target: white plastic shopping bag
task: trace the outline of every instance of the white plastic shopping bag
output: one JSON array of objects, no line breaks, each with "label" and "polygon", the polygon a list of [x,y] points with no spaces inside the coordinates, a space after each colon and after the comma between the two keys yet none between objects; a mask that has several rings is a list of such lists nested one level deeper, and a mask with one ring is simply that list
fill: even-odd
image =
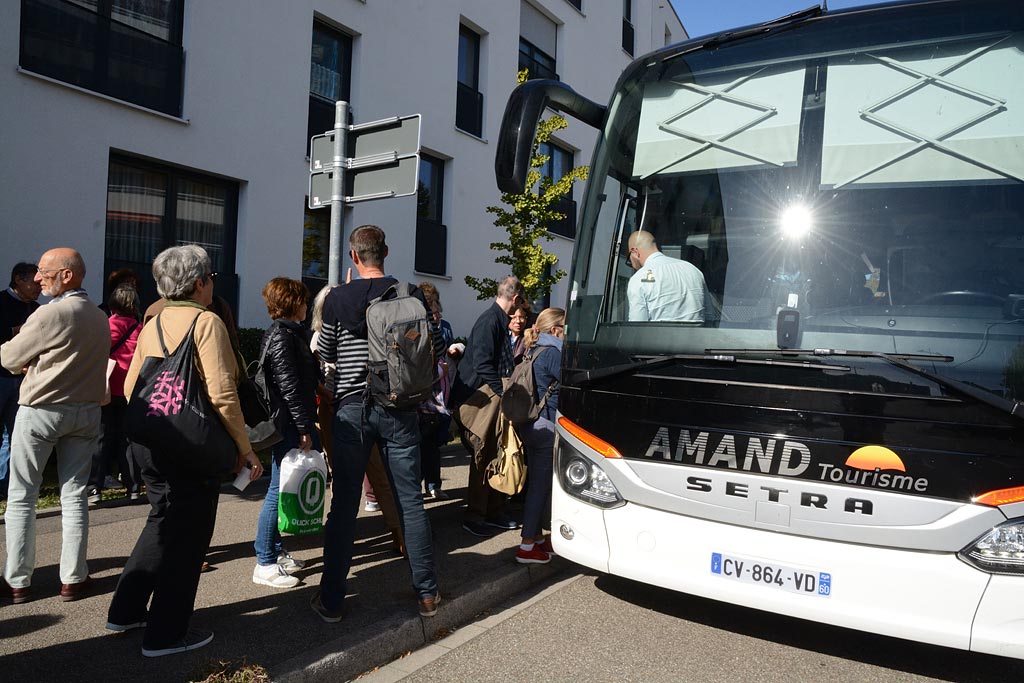
[{"label": "white plastic shopping bag", "polygon": [[296,448],[287,452],[283,458],[280,468],[279,500],[278,509],[278,524],[280,532],[298,535],[316,533],[322,531],[326,491],[327,466],[323,455],[316,450],[302,451]]}]

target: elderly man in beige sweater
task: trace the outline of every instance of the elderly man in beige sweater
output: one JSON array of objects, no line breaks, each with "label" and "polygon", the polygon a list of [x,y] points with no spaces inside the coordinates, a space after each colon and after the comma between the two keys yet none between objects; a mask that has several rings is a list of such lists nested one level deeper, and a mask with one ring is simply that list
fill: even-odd
[{"label": "elderly man in beige sweater", "polygon": [[0,363],[11,372],[26,374],[19,391],[19,408],[12,437],[11,473],[6,520],[7,557],[2,588],[7,597],[17,603],[28,601],[35,562],[35,508],[45,466],[54,449],[58,459],[58,476],[61,494],[63,540],[60,563],[61,599],[67,601],[80,597],[88,579],[86,558],[88,534],[88,508],[85,493],[92,455],[98,446],[100,430],[100,402],[104,398],[110,335],[107,317],[89,298],[81,286],[86,272],[82,256],[72,248],[57,248],[42,254],[35,278],[52,301],[36,310],[25,322],[18,335],[0,347]]}]

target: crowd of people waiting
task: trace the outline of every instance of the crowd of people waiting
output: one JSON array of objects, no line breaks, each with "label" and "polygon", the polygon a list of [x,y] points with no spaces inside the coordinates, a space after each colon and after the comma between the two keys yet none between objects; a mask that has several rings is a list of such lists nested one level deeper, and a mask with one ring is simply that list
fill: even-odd
[{"label": "crowd of people waiting", "polygon": [[[472,456],[463,529],[484,537],[523,526],[516,558],[521,563],[547,563],[554,551],[542,530],[545,509],[549,507],[564,311],[549,307],[530,325],[532,312],[520,282],[512,275],[501,280],[493,303],[479,316],[466,343],[458,343],[443,314],[438,290],[429,283],[408,286],[408,295],[422,304],[438,376],[428,398],[408,410],[384,405],[369,392],[367,306],[397,283],[383,268],[388,249],[383,229],[367,224],[351,232],[349,255],[358,274],[340,285],[324,287],[314,299],[304,282],[275,276],[261,291],[271,321],[260,347],[273,423],[280,438],[269,453],[269,483],[254,532],[254,583],[275,588],[294,588],[304,563],[287,552],[277,525],[281,464],[288,451],[322,449],[330,465],[332,496],[324,528],[324,567],[310,607],[326,623],[341,621],[360,501],[379,501],[396,548],[408,560],[421,616],[434,616],[441,602],[425,500],[443,500],[440,449],[455,433]],[[247,373],[230,307],[214,293],[216,276],[208,253],[197,245],[166,248],[153,262],[152,273],[160,299],[141,313],[138,275],[124,268],[107,279],[108,299],[97,307],[82,287],[86,267],[79,252],[65,247],[45,252],[37,264],[18,263],[0,300],[0,411],[3,441],[0,450],[0,497],[6,498],[7,553],[0,596],[17,604],[31,599],[35,553],[35,508],[48,459],[55,452],[62,513],[61,600],[75,600],[89,591],[87,555],[89,506],[100,501],[103,489],[123,487],[130,502],[148,500],[152,510],[122,572],[108,610],[106,629],[119,632],[143,628],[142,654],[153,657],[197,649],[212,641],[213,633],[190,624],[197,592],[215,524],[222,477],[203,476],[182,463],[182,454],[161,444],[142,445],[126,437],[126,410],[149,359],[162,359],[190,340],[204,395],[233,444],[234,473],[247,467],[251,481],[263,476],[264,465],[253,449],[237,390]],[[545,399],[539,419],[520,428],[529,468],[521,523],[507,514],[508,496],[489,487],[485,468],[497,455],[500,399],[514,366],[531,356],[539,400]],[[40,293],[52,300],[39,306]]]}]

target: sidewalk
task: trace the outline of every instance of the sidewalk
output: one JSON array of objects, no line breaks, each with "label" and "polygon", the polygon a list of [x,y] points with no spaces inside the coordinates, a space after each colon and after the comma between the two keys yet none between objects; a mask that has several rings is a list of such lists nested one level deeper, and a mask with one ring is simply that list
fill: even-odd
[{"label": "sidewalk", "polygon": [[[215,631],[214,643],[194,652],[153,659],[141,656],[141,630],[117,634],[105,630],[106,612],[120,572],[144,524],[149,505],[100,507],[90,512],[89,566],[94,588],[85,598],[66,604],[59,600],[60,511],[42,511],[37,526],[37,568],[33,578],[33,601],[20,605],[0,602],[0,671],[4,680],[47,682],[141,680],[167,683],[203,679],[216,661],[243,661],[264,666],[275,681],[346,681],[447,635],[483,611],[527,591],[530,586],[573,566],[556,557],[549,565],[518,565],[513,558],[519,532],[509,531],[490,538],[477,538],[460,529],[469,459],[459,445],[442,449],[444,487],[452,500],[427,503],[434,534],[438,579],[444,599],[435,618],[420,618],[406,560],[391,551],[391,541],[380,513],[360,512],[345,620],[337,624],[325,624],[310,610],[309,601],[318,585],[322,566],[322,535],[285,538],[286,548],[308,566],[296,575],[304,582],[294,589],[280,590],[254,584],[250,579],[255,562],[252,541],[266,483],[251,485],[243,495],[227,485],[222,490],[217,523],[208,559],[215,569],[202,575],[192,624]],[[0,557],[6,557],[5,540],[0,532]]]}]

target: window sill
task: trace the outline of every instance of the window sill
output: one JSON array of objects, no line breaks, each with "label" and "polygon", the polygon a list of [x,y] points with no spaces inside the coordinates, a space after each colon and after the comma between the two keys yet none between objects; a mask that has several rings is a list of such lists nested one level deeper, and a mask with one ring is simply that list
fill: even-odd
[{"label": "window sill", "polygon": [[459,133],[480,142],[484,144],[489,144],[489,141],[472,133],[465,131],[455,125],[454,130]]},{"label": "window sill", "polygon": [[190,125],[189,119],[174,116],[133,103],[110,96],[37,73],[18,66],[17,70],[20,74],[46,82],[103,100],[185,125]]},{"label": "window sill", "polygon": [[421,277],[425,277],[439,279],[448,281],[452,281],[454,277],[447,275],[439,275],[431,273],[422,272],[414,269],[414,274]]}]

